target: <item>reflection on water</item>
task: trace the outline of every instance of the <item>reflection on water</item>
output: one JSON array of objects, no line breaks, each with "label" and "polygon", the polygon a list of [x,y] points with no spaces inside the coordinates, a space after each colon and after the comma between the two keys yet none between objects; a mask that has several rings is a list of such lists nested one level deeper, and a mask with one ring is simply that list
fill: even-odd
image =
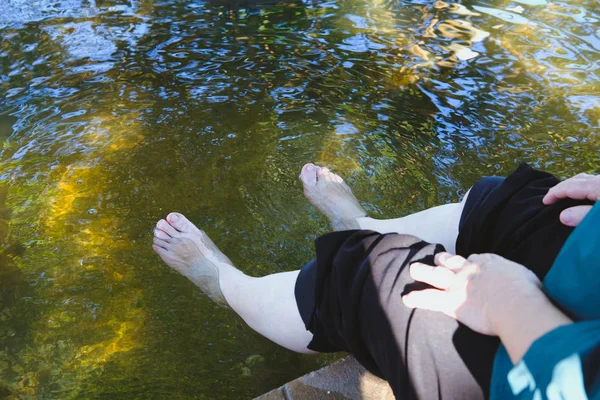
[{"label": "reflection on water", "polygon": [[205,229],[240,268],[254,275],[297,269],[312,256],[311,240],[328,226],[304,201],[296,177],[303,162],[317,161],[331,166],[346,176],[373,216],[395,216],[455,199],[481,175],[505,174],[521,159],[563,176],[582,171],[599,172],[598,129],[600,122],[600,12],[595,0],[514,0],[453,2],[354,0],[290,2],[79,1],[39,2],[0,0],[0,306],[0,398],[131,398],[152,392],[158,398],[249,398],[331,360],[294,355],[257,336],[236,317],[218,308],[184,279],[162,266],[150,247],[152,224],[171,210],[184,212]]}]

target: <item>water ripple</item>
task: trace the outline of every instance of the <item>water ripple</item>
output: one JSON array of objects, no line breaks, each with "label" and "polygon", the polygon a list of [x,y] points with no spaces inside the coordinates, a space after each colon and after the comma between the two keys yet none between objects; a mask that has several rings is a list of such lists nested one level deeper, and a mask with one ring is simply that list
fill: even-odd
[{"label": "water ripple", "polygon": [[[153,223],[171,209],[183,211],[200,224],[242,269],[256,275],[295,269],[312,257],[312,239],[329,225],[305,203],[295,177],[303,162],[313,161],[328,165],[343,174],[375,217],[392,217],[456,199],[482,175],[507,174],[521,159],[563,176],[582,171],[599,172],[600,82],[600,14],[595,0],[437,1],[414,0],[388,1],[347,0],[302,2],[252,1],[233,4],[225,0],[194,2],[0,0],[0,253],[0,397],[28,398],[87,397],[132,398],[150,392],[176,397],[252,397],[329,361],[296,357],[255,336],[230,315],[217,309],[182,278],[161,265],[148,246]],[[246,362],[264,358],[260,365]]]}]

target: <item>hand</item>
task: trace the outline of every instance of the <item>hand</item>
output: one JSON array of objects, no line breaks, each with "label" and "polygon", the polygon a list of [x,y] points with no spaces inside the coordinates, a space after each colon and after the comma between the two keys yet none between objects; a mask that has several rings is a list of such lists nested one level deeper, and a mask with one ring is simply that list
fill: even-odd
[{"label": "hand", "polygon": [[404,304],[411,308],[420,308],[444,313],[482,334],[499,336],[498,326],[506,315],[519,308],[520,302],[525,302],[532,296],[543,295],[540,282],[532,272],[523,266],[493,254],[472,255],[468,259],[447,253],[438,253],[435,258],[436,267],[414,262],[410,267],[411,278],[426,283],[436,288],[411,292],[403,297]]},{"label": "hand", "polygon": [[[594,202],[600,200],[600,176],[582,173],[577,175],[562,182],[551,188],[543,199],[543,203],[547,205],[553,204],[560,199],[567,198],[583,200],[584,199],[590,200]],[[590,210],[593,206],[575,206],[564,210],[560,215],[560,220],[564,225],[574,227],[579,224]]]}]

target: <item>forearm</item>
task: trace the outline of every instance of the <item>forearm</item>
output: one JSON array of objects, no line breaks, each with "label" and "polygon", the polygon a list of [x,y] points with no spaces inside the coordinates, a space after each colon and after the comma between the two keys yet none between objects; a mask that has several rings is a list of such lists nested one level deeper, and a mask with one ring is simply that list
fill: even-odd
[{"label": "forearm", "polygon": [[574,322],[552,304],[540,288],[534,287],[527,287],[515,291],[505,298],[504,302],[493,310],[493,318],[497,333],[514,364],[518,363],[523,357],[529,348],[538,338],[560,326]]}]

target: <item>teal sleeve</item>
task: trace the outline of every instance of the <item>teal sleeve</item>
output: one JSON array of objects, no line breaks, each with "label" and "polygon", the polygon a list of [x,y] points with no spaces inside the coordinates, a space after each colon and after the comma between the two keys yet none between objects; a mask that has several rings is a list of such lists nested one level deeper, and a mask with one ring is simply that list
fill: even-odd
[{"label": "teal sleeve", "polygon": [[513,367],[504,348],[501,348],[496,357],[495,367],[491,390],[491,399],[498,399],[509,398],[542,400],[546,399],[600,399],[600,320],[575,323],[560,327],[544,335],[533,343],[521,361]]},{"label": "teal sleeve", "polygon": [[599,287],[600,281],[599,277],[600,269],[600,228],[600,201],[593,208],[570,236],[562,248],[551,269],[545,278],[543,284],[545,290],[548,295],[563,311],[576,320],[600,320],[600,298]]}]

